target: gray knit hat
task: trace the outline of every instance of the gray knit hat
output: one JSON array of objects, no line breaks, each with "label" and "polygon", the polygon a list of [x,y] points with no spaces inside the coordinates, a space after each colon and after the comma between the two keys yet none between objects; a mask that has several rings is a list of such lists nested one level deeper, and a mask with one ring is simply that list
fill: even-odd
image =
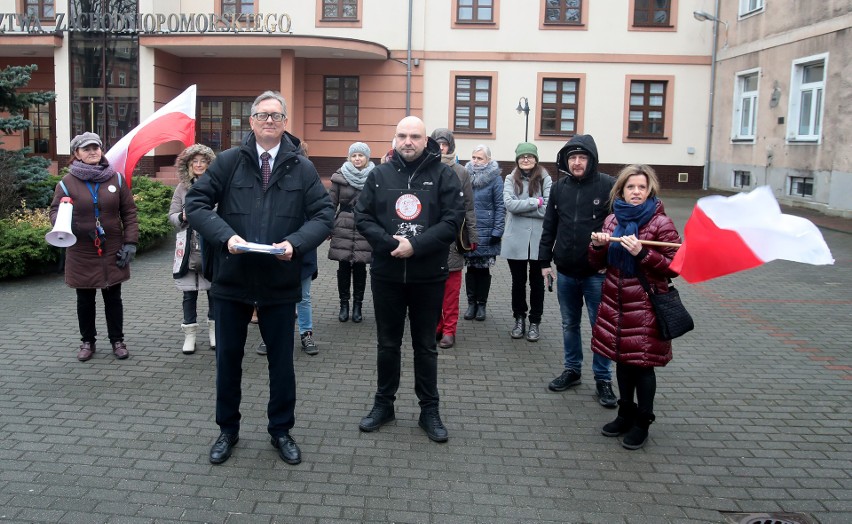
[{"label": "gray knit hat", "polygon": [[71,141],[70,148],[72,153],[79,149],[87,146],[93,144],[97,144],[101,148],[103,148],[102,142],[98,135],[94,133],[90,132],[85,132],[81,134],[74,137]]},{"label": "gray knit hat", "polygon": [[350,157],[356,153],[360,153],[369,159],[371,156],[371,151],[369,147],[366,143],[360,142],[354,142],[349,148],[348,153],[348,157]]}]

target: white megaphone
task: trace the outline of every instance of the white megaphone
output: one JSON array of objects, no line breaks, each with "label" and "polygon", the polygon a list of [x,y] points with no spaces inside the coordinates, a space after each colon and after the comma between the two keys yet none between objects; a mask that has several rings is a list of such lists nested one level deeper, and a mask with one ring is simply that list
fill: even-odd
[{"label": "white megaphone", "polygon": [[71,231],[73,206],[71,197],[63,197],[60,201],[56,221],[53,230],[46,234],[45,238],[48,243],[57,247],[68,247],[76,244],[76,237]]}]

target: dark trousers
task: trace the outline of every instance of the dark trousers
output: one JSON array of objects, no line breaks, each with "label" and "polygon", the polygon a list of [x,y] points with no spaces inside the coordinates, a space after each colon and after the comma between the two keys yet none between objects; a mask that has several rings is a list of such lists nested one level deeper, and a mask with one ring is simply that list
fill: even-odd
[{"label": "dark trousers", "polygon": [[616,368],[616,373],[620,398],[625,401],[632,402],[635,394],[639,413],[646,415],[653,415],[653,405],[656,389],[656,379],[654,367],[642,367],[621,363],[617,363]]},{"label": "dark trousers", "polygon": [[401,348],[405,326],[406,313],[408,313],[414,356],[414,372],[415,392],[421,408],[438,407],[439,399],[437,384],[437,364],[438,356],[435,337],[436,327],[440,316],[444,293],[444,282],[417,284],[405,284],[372,279],[371,284],[377,329],[377,391],[375,397],[375,404],[388,406],[394,403],[400,382],[401,362]]},{"label": "dark trousers", "polygon": [[508,259],[511,276],[511,305],[514,317],[525,318],[528,310],[526,295],[527,274],[529,275],[530,291],[529,322],[539,324],[543,313],[544,295],[544,279],[541,273],[541,269],[539,261]]},{"label": "dark trousers", "polygon": [[[101,289],[108,332],[108,336],[111,343],[123,340],[123,304],[121,294],[121,283],[110,287]],[[96,325],[96,289],[76,289],[78,322],[82,342],[95,342],[97,334]]]},{"label": "dark trousers", "polygon": [[[197,305],[198,293],[197,289],[192,291],[184,291],[182,304],[183,314],[183,324],[193,324],[197,323]],[[209,291],[206,291],[208,304],[208,311],[207,318],[212,321],[214,317],[214,310],[213,301]]]},{"label": "dark trousers", "polygon": [[474,303],[485,304],[487,303],[490,290],[491,276],[489,268],[484,268],[468,267],[465,276],[466,291],[468,299],[468,303]]},{"label": "dark trousers", "polygon": [[[295,313],[295,304],[286,304],[261,306],[257,308],[260,332],[263,340],[266,344],[269,376],[268,431],[273,437],[282,437],[294,426],[294,411],[296,399],[295,375],[293,361],[293,348]],[[255,306],[249,304],[214,298],[214,313],[217,345],[216,352],[217,374],[216,421],[223,433],[238,434],[240,427],[240,414],[242,363],[248,327]]]},{"label": "dark trousers", "polygon": [[352,263],[345,261],[339,261],[339,265],[337,273],[339,298],[341,302],[348,302],[350,298],[350,282],[353,288],[352,298],[355,302],[362,303],[366,286],[366,280],[367,272],[365,263]]}]

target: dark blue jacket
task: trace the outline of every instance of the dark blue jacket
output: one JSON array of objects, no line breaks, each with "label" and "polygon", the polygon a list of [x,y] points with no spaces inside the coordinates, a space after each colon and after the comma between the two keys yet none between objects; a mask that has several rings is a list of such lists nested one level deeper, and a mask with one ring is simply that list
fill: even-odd
[{"label": "dark blue jacket", "polygon": [[499,256],[501,251],[501,243],[505,225],[505,203],[503,197],[503,180],[498,169],[489,173],[472,176],[472,183],[474,195],[474,209],[476,217],[476,227],[478,235],[478,242],[476,251],[465,253],[465,257]]}]

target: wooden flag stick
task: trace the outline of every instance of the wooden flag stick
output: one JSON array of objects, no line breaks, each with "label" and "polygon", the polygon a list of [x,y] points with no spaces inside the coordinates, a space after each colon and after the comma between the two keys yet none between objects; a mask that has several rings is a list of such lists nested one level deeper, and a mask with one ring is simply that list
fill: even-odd
[{"label": "wooden flag stick", "polygon": [[[682,245],[679,243],[674,243],[657,241],[647,240],[641,240],[640,238],[639,242],[645,245],[665,247],[679,247]],[[610,237],[610,242],[621,242],[621,237]]]}]

